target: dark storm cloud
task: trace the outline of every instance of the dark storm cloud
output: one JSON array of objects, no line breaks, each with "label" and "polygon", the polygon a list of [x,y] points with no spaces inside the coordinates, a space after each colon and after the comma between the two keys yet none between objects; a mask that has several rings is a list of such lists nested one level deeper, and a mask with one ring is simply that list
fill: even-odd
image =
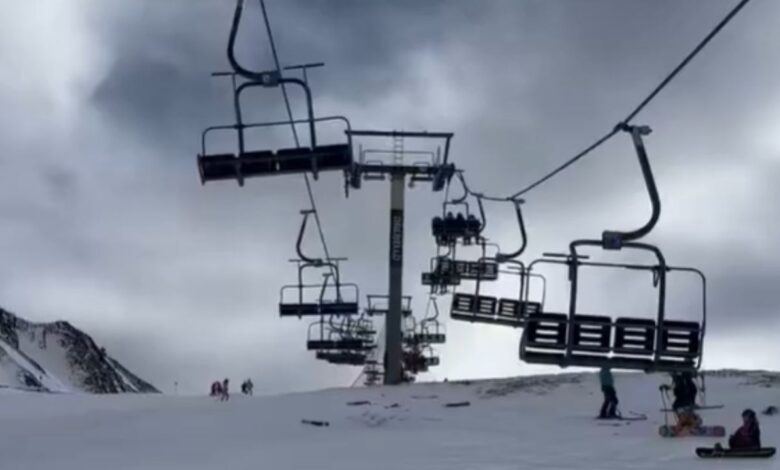
[{"label": "dark storm cloud", "polygon": [[[1,135],[17,155],[33,155],[42,164],[31,167],[6,155],[0,161],[13,178],[0,209],[9,223],[0,230],[17,268],[0,292],[18,313],[44,319],[65,317],[95,333],[119,358],[166,389],[177,379],[183,390],[199,391],[203,383],[225,374],[267,376],[271,391],[348,383],[356,372],[316,363],[303,348],[306,324],[277,318],[278,288],[296,276],[291,264],[300,209],[308,206],[302,181],[297,176],[253,181],[242,190],[231,184],[199,185],[195,161],[201,128],[233,121],[228,82],[207,75],[226,68],[225,49],[233,2],[208,1],[120,2],[73,3],[73,38],[65,42],[85,64],[68,73],[78,78],[52,81],[66,91],[19,94],[20,78],[1,74],[0,100],[25,119],[5,120]],[[606,132],[636,104],[732,6],[733,2],[626,1],[360,2],[362,1],[267,2],[283,65],[324,60],[326,68],[310,72],[317,114],[346,114],[356,127],[455,131],[451,155],[476,189],[504,194],[517,190]],[[664,215],[652,239],[663,244],[671,263],[699,265],[710,275],[710,331],[721,335],[738,325],[751,335],[780,308],[772,291],[780,255],[772,243],[778,233],[775,184],[780,147],[774,134],[780,102],[776,56],[778,4],[757,1],[750,5],[636,121],[654,127],[647,143],[663,196]],[[625,228],[642,223],[649,209],[629,137],[621,134],[584,161],[530,195],[525,209],[530,236],[529,256],[562,249],[573,238],[599,235],[604,228]],[[344,277],[359,280],[362,294],[385,290],[387,185],[371,184],[345,201],[340,176],[326,174],[314,186],[332,253],[351,257]],[[449,323],[451,344],[443,348],[443,374],[461,376],[517,373],[516,334]],[[422,187],[408,193],[406,289],[418,298],[414,308],[421,313],[426,303],[417,277],[434,251],[428,235],[430,215],[440,210],[441,197]],[[250,1],[238,47],[242,60],[260,69],[274,66],[256,2]],[[608,313],[631,306],[632,294],[653,297],[638,280],[616,289],[618,278],[606,276],[591,291],[592,308]],[[247,120],[284,118],[281,95],[271,90],[246,95]],[[488,204],[490,236],[505,247],[518,243],[510,207]],[[292,146],[288,128],[252,135],[252,145]],[[686,290],[676,297],[682,310],[699,308]],[[216,137],[212,149],[235,149],[230,134]],[[47,111],[62,100],[75,110],[60,114]],[[52,44],[28,51],[29,56],[54,53]],[[306,249],[318,253],[318,239],[309,233]],[[297,116],[304,112],[298,93],[291,93]],[[554,301],[565,304],[565,286],[555,289]],[[323,130],[326,141],[340,136],[332,127]],[[44,139],[30,129],[51,128]],[[515,289],[510,282],[498,285],[498,292]],[[495,357],[489,367],[476,358]]]}]

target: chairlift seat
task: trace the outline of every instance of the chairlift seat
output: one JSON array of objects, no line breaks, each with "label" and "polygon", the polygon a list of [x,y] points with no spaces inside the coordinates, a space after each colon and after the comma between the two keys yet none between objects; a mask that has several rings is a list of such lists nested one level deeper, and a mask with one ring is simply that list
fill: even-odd
[{"label": "chairlift seat", "polygon": [[474,295],[458,293],[455,293],[452,299],[451,314],[466,314],[471,315],[475,310],[476,297]]},{"label": "chairlift seat", "polygon": [[239,175],[239,160],[232,154],[216,154],[212,155],[198,155],[198,166],[202,185],[208,181],[237,179]]},{"label": "chairlift seat", "polygon": [[568,320],[568,316],[564,314],[552,313],[543,313],[535,315],[530,315],[526,320],[525,332],[526,338],[526,346],[538,349],[563,350],[566,348],[566,337]]},{"label": "chairlift seat", "polygon": [[541,303],[537,302],[527,301],[522,301],[521,305],[524,311],[523,317],[526,317],[530,315],[534,315],[542,312],[542,307]]},{"label": "chairlift seat", "polygon": [[418,345],[424,343],[428,344],[443,344],[446,342],[446,338],[445,334],[441,333],[419,333],[414,335],[414,339]]},{"label": "chairlift seat", "polygon": [[498,304],[498,308],[496,313],[499,318],[509,319],[522,320],[523,314],[521,306],[521,301],[505,298],[500,298]]},{"label": "chairlift seat", "polygon": [[425,366],[430,367],[435,366],[439,366],[440,364],[440,358],[437,356],[432,356],[428,357],[424,357],[423,361]]},{"label": "chairlift seat", "polygon": [[329,352],[325,351],[318,351],[316,354],[316,358],[328,361],[330,363],[344,365],[364,365],[366,358],[365,354],[348,351]]},{"label": "chairlift seat", "polygon": [[317,316],[321,315],[320,304],[318,303],[279,303],[279,312],[281,317],[290,316],[295,316],[299,317],[306,316]]},{"label": "chairlift seat", "polygon": [[357,302],[322,302],[320,305],[320,310],[323,315],[356,315],[359,311],[359,307]]},{"label": "chairlift seat", "polygon": [[700,325],[696,322],[664,320],[661,326],[661,342],[659,356],[664,357],[693,358],[698,356],[700,352]]},{"label": "chairlift seat", "polygon": [[595,353],[610,353],[612,319],[610,317],[578,314],[574,316],[572,323],[573,332],[572,330],[573,337],[572,350],[579,351],[585,351]]},{"label": "chairlift seat", "polygon": [[615,322],[615,341],[613,350],[616,354],[650,356],[654,353],[655,337],[655,321],[648,319],[626,318],[617,318]]},{"label": "chairlift seat", "polygon": [[254,151],[241,154],[238,159],[240,163],[240,170],[242,174],[250,175],[269,174],[277,172],[277,166],[274,153],[270,151]]},{"label": "chairlift seat", "polygon": [[366,341],[359,339],[347,339],[327,340],[318,340],[307,340],[307,350],[361,350],[366,348]]}]

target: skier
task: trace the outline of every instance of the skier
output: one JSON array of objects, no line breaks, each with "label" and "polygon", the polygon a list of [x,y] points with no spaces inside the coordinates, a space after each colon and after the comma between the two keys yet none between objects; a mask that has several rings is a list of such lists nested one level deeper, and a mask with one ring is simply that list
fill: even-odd
[{"label": "skier", "polygon": [[228,401],[229,399],[229,382],[227,378],[225,378],[222,383],[220,401]]},{"label": "skier", "polygon": [[732,449],[756,449],[761,448],[760,433],[759,423],[755,413],[752,409],[745,409],[742,414],[743,424],[729,439],[729,447]]},{"label": "skier", "polygon": [[211,386],[211,391],[210,396],[214,397],[223,395],[222,394],[222,387],[220,382],[218,381],[214,381]]},{"label": "skier", "polygon": [[604,401],[599,414],[598,419],[604,419],[617,418],[617,406],[619,402],[614,385],[614,379],[610,369],[607,367],[602,367],[599,374],[601,388],[604,395]]}]

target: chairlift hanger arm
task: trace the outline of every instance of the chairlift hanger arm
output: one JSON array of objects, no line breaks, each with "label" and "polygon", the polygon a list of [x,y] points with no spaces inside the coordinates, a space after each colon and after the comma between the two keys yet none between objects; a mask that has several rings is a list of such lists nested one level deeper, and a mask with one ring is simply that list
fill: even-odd
[{"label": "chairlift hanger arm", "polygon": [[296,78],[287,78],[283,77],[280,70],[268,71],[256,71],[245,68],[237,61],[235,54],[235,46],[238,29],[243,12],[244,0],[237,0],[229,37],[227,54],[229,62],[235,73],[249,80],[236,88],[234,95],[234,103],[239,124],[241,124],[240,96],[241,92],[248,87],[260,86],[265,87],[274,87],[288,83],[302,87],[305,93],[309,120],[310,142],[311,147],[316,147],[316,131],[314,125],[314,115],[311,91],[307,83],[303,80]]},{"label": "chairlift hanger arm", "polygon": [[513,199],[512,202],[514,205],[517,218],[521,234],[522,242],[520,247],[516,251],[509,253],[498,253],[496,256],[497,261],[504,262],[519,257],[525,250],[527,246],[527,235],[522,212],[521,205],[525,202],[521,199]]},{"label": "chairlift hanger arm", "polygon": [[456,172],[459,181],[460,181],[464,191],[462,195],[456,198],[449,199],[449,202],[456,204],[459,203],[464,202],[467,197],[468,197],[470,193],[469,191],[462,172],[464,171],[460,170]]},{"label": "chairlift hanger arm", "polygon": [[642,137],[644,135],[650,135],[651,129],[647,126],[638,126],[622,123],[618,125],[617,129],[631,133],[632,140],[636,151],[646,188],[652,207],[652,211],[649,219],[644,225],[634,230],[628,231],[604,231],[602,237],[602,244],[605,249],[620,249],[623,243],[638,240],[650,233],[657,223],[659,219],[661,211],[661,204],[659,195]]},{"label": "chairlift hanger arm", "polygon": [[309,215],[314,212],[311,210],[302,210],[301,213],[303,216],[303,218],[299,232],[296,243],[296,251],[300,259],[307,263],[311,265],[318,266],[322,266],[325,262],[320,258],[313,258],[308,256],[303,253],[302,248],[302,243]]}]

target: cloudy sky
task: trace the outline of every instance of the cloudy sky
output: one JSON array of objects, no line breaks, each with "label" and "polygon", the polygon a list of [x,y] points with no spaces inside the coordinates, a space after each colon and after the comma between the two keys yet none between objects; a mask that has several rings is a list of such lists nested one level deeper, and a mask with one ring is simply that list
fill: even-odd
[{"label": "cloudy sky", "polygon": [[[253,377],[261,393],[351,384],[359,371],[316,362],[304,348],[307,323],[277,317],[278,288],[296,278],[291,263],[300,210],[309,206],[301,176],[251,180],[243,189],[232,183],[200,185],[195,162],[202,127],[231,122],[229,84],[208,74],[227,67],[225,50],[233,3],[225,0],[41,0],[5,3],[0,18],[0,242],[3,249],[0,296],[2,306],[34,321],[66,319],[89,332],[117,358],[164,390],[197,393],[216,377]],[[353,0],[267,1],[283,65],[324,60],[326,67],[310,73],[318,115],[346,114],[355,127],[455,132],[451,155],[475,189],[502,194],[514,192],[584,147],[621,120],[736,2],[732,0],[618,0],[369,2]],[[780,367],[780,308],[779,198],[780,127],[780,3],[754,0],[636,121],[655,130],[646,140],[662,196],[662,219],[648,239],[661,245],[671,264],[698,266],[709,275],[709,328],[705,367]],[[530,239],[528,259],[550,251],[562,251],[571,239],[598,236],[604,228],[627,228],[642,223],[649,209],[629,137],[621,134],[571,170],[527,195],[526,214]],[[374,182],[345,200],[340,175],[326,175],[314,187],[331,254],[350,257],[342,277],[360,282],[361,293],[381,293],[386,287],[388,186]],[[429,378],[502,376],[540,371],[517,360],[518,331],[448,323],[448,344],[441,348],[442,364]],[[406,292],[415,295],[414,310],[422,315],[427,301],[418,279],[434,250],[429,231],[430,217],[440,210],[442,196],[420,186],[407,194]],[[652,315],[654,305],[647,279],[589,272],[582,307],[590,312],[633,316]],[[273,67],[257,4],[250,0],[239,49],[243,61],[261,68]],[[508,249],[519,242],[510,206],[488,204],[489,237]],[[283,101],[276,90],[247,94],[247,119],[284,119]],[[696,287],[682,278],[672,288],[670,312],[682,318],[697,318]],[[547,305],[552,311],[567,305],[565,278],[551,271]],[[264,148],[293,145],[288,128],[251,137]],[[511,296],[516,286],[508,279],[487,288],[490,294]],[[231,151],[235,144],[225,137],[213,145]],[[337,129],[323,129],[323,139],[338,139]],[[295,113],[302,116],[301,97],[293,93]],[[314,254],[321,248],[312,236],[306,244]]]}]

